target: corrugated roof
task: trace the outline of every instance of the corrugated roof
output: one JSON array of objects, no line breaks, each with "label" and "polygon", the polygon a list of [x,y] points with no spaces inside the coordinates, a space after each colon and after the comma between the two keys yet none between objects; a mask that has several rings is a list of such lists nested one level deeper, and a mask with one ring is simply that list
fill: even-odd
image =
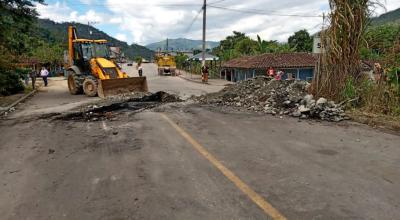
[{"label": "corrugated roof", "polygon": [[230,68],[258,69],[265,69],[270,67],[275,68],[285,68],[308,67],[314,67],[316,63],[317,59],[313,54],[309,53],[269,53],[255,56],[247,56],[231,60],[223,64],[223,67]]}]

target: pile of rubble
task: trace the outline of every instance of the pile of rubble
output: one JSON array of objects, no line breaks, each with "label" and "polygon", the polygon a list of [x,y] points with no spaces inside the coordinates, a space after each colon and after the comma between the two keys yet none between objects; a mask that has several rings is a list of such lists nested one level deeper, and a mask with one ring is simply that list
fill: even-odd
[{"label": "pile of rubble", "polygon": [[161,91],[154,93],[139,93],[125,94],[114,96],[108,97],[100,101],[84,106],[80,107],[79,110],[71,112],[64,114],[56,118],[62,120],[85,121],[89,122],[92,121],[115,120],[119,113],[124,111],[131,113],[136,113],[148,109],[154,108],[164,103],[181,102],[182,100],[176,95],[171,94]]},{"label": "pile of rubble", "polygon": [[336,104],[332,101],[322,98],[315,100],[313,96],[306,93],[310,83],[303,81],[279,81],[266,77],[257,77],[231,85],[216,93],[201,96],[196,98],[198,102],[206,104],[213,104],[225,106],[231,106],[242,109],[258,112],[263,112],[274,115],[288,115],[304,119],[309,118],[313,118],[330,121],[340,121],[348,119],[341,106]]}]

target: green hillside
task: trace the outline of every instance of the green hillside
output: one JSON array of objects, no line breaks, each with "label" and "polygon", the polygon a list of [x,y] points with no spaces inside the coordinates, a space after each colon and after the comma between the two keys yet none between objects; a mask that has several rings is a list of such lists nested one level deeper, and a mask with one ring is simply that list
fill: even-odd
[{"label": "green hillside", "polygon": [[372,19],[372,24],[377,25],[391,23],[400,23],[400,8],[395,10],[394,10],[381,15]]},{"label": "green hillside", "polygon": [[[79,23],[57,23],[53,21],[46,19],[38,19],[38,31],[37,35],[46,40],[52,42],[62,42],[66,45],[68,41],[68,25],[74,25],[77,29],[79,38],[98,39],[104,39],[108,41],[111,46],[115,46],[120,47],[127,57],[132,59],[136,56],[141,56],[151,60],[154,56],[154,52],[145,47],[135,44],[129,45],[125,42],[120,41],[95,28],[94,27]],[[91,36],[89,30],[93,31]]]},{"label": "green hillside", "polygon": [[[191,51],[189,50],[197,49],[201,49],[202,47],[202,41],[200,40],[192,40],[183,38],[180,38],[176,39],[169,39],[168,42],[168,46],[170,50]],[[166,43],[167,45],[166,39],[162,41],[158,42],[147,45],[145,46],[148,48],[154,51],[158,50],[159,49],[165,50],[166,48]],[[212,49],[218,46],[219,46],[219,42],[207,41],[205,46],[209,49]]]}]

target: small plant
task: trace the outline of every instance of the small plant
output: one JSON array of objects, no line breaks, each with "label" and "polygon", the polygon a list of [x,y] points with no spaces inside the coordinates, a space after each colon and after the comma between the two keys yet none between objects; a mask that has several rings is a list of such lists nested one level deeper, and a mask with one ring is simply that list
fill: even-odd
[{"label": "small plant", "polygon": [[345,86],[343,92],[343,96],[345,100],[352,99],[356,98],[357,96],[357,92],[356,88],[354,84],[354,80],[350,78],[346,81]]}]

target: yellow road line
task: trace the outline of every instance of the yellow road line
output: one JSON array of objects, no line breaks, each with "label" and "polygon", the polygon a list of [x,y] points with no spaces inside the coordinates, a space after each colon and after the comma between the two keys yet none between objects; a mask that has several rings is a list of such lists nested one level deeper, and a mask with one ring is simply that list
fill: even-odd
[{"label": "yellow road line", "polygon": [[286,220],[286,218],[276,209],[268,202],[261,196],[252,189],[231,171],[227,168],[215,157],[210,153],[200,144],[192,137],[182,128],[174,122],[165,114],[161,113],[162,117],[173,127],[177,130],[179,134],[185,138],[192,146],[222,173],[226,177],[231,181],[244,193],[255,203],[260,207],[263,211],[274,219],[279,220]]}]

